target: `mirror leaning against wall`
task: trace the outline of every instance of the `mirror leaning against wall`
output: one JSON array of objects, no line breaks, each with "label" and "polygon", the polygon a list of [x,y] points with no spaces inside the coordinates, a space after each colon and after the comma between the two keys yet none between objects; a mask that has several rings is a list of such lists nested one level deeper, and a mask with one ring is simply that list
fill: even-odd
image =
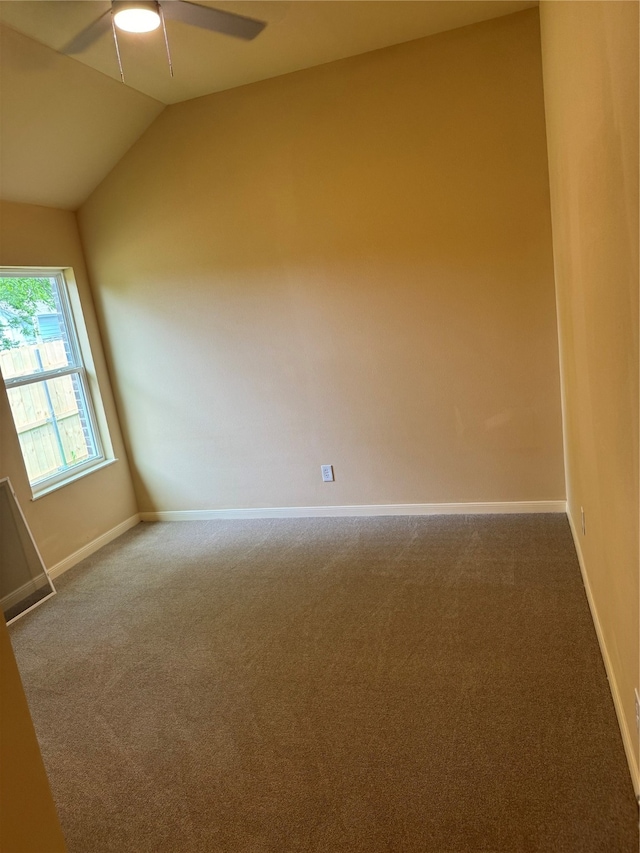
[{"label": "mirror leaning against wall", "polygon": [[55,594],[55,589],[43,562],[9,479],[0,479],[0,594],[4,616],[8,625],[42,603]]}]

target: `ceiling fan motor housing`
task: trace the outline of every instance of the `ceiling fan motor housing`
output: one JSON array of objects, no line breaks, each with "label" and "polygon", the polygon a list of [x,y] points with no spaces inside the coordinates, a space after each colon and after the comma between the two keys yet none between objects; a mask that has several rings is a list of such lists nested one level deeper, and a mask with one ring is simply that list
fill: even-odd
[{"label": "ceiling fan motor housing", "polygon": [[158,27],[161,21],[159,3],[155,0],[113,0],[112,5],[113,20],[120,29],[132,32],[148,32]]},{"label": "ceiling fan motor housing", "polygon": [[147,10],[158,13],[159,9],[159,3],[155,0],[112,0],[112,10],[114,14],[121,11],[134,9]]}]

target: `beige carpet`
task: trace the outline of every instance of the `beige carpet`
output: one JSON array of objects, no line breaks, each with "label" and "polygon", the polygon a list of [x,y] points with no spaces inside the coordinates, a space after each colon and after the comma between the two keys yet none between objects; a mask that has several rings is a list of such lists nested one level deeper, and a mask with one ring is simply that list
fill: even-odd
[{"label": "beige carpet", "polygon": [[140,525],[57,580],[58,595],[13,626],[11,633],[70,853],[316,853],[533,853],[638,853],[638,814],[613,707],[566,519],[562,515],[203,522]]}]

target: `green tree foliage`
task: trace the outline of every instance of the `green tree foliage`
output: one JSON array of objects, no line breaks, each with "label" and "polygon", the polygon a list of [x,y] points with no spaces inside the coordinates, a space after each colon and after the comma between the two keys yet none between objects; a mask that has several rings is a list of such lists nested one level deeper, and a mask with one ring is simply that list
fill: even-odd
[{"label": "green tree foliage", "polygon": [[5,333],[7,329],[17,330],[25,341],[34,341],[36,337],[36,314],[42,311],[45,307],[54,312],[56,306],[50,280],[46,278],[17,278],[1,277],[0,282],[0,350],[4,350],[20,345]]}]

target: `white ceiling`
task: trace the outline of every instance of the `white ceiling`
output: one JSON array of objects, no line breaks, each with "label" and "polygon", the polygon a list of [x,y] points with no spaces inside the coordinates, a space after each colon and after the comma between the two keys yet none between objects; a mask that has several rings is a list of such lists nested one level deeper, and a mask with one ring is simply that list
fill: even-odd
[{"label": "white ceiling", "polygon": [[0,196],[6,199],[73,209],[79,206],[166,105],[441,32],[536,6],[538,0],[293,0],[223,0],[199,3],[267,21],[267,27],[254,41],[247,42],[170,20],[166,21],[175,75],[170,78],[160,30],[143,36],[122,35],[120,43],[126,83],[120,82],[113,40],[108,33],[81,56],[70,58],[57,51],[110,6],[108,0],[0,0]]},{"label": "white ceiling", "polygon": [[[235,12],[267,22],[267,28],[254,40],[249,42],[192,27],[179,21],[167,20],[167,30],[175,74],[173,80],[169,74],[163,38],[160,30],[144,35],[118,34],[127,85],[165,104],[170,104],[418,38],[507,14],[536,5],[535,0],[342,0],[221,0],[217,2],[198,0],[200,4]],[[1,0],[0,21],[43,44],[58,50],[111,6],[108,0]],[[75,59],[120,81],[113,38],[107,31],[93,46]]]}]

